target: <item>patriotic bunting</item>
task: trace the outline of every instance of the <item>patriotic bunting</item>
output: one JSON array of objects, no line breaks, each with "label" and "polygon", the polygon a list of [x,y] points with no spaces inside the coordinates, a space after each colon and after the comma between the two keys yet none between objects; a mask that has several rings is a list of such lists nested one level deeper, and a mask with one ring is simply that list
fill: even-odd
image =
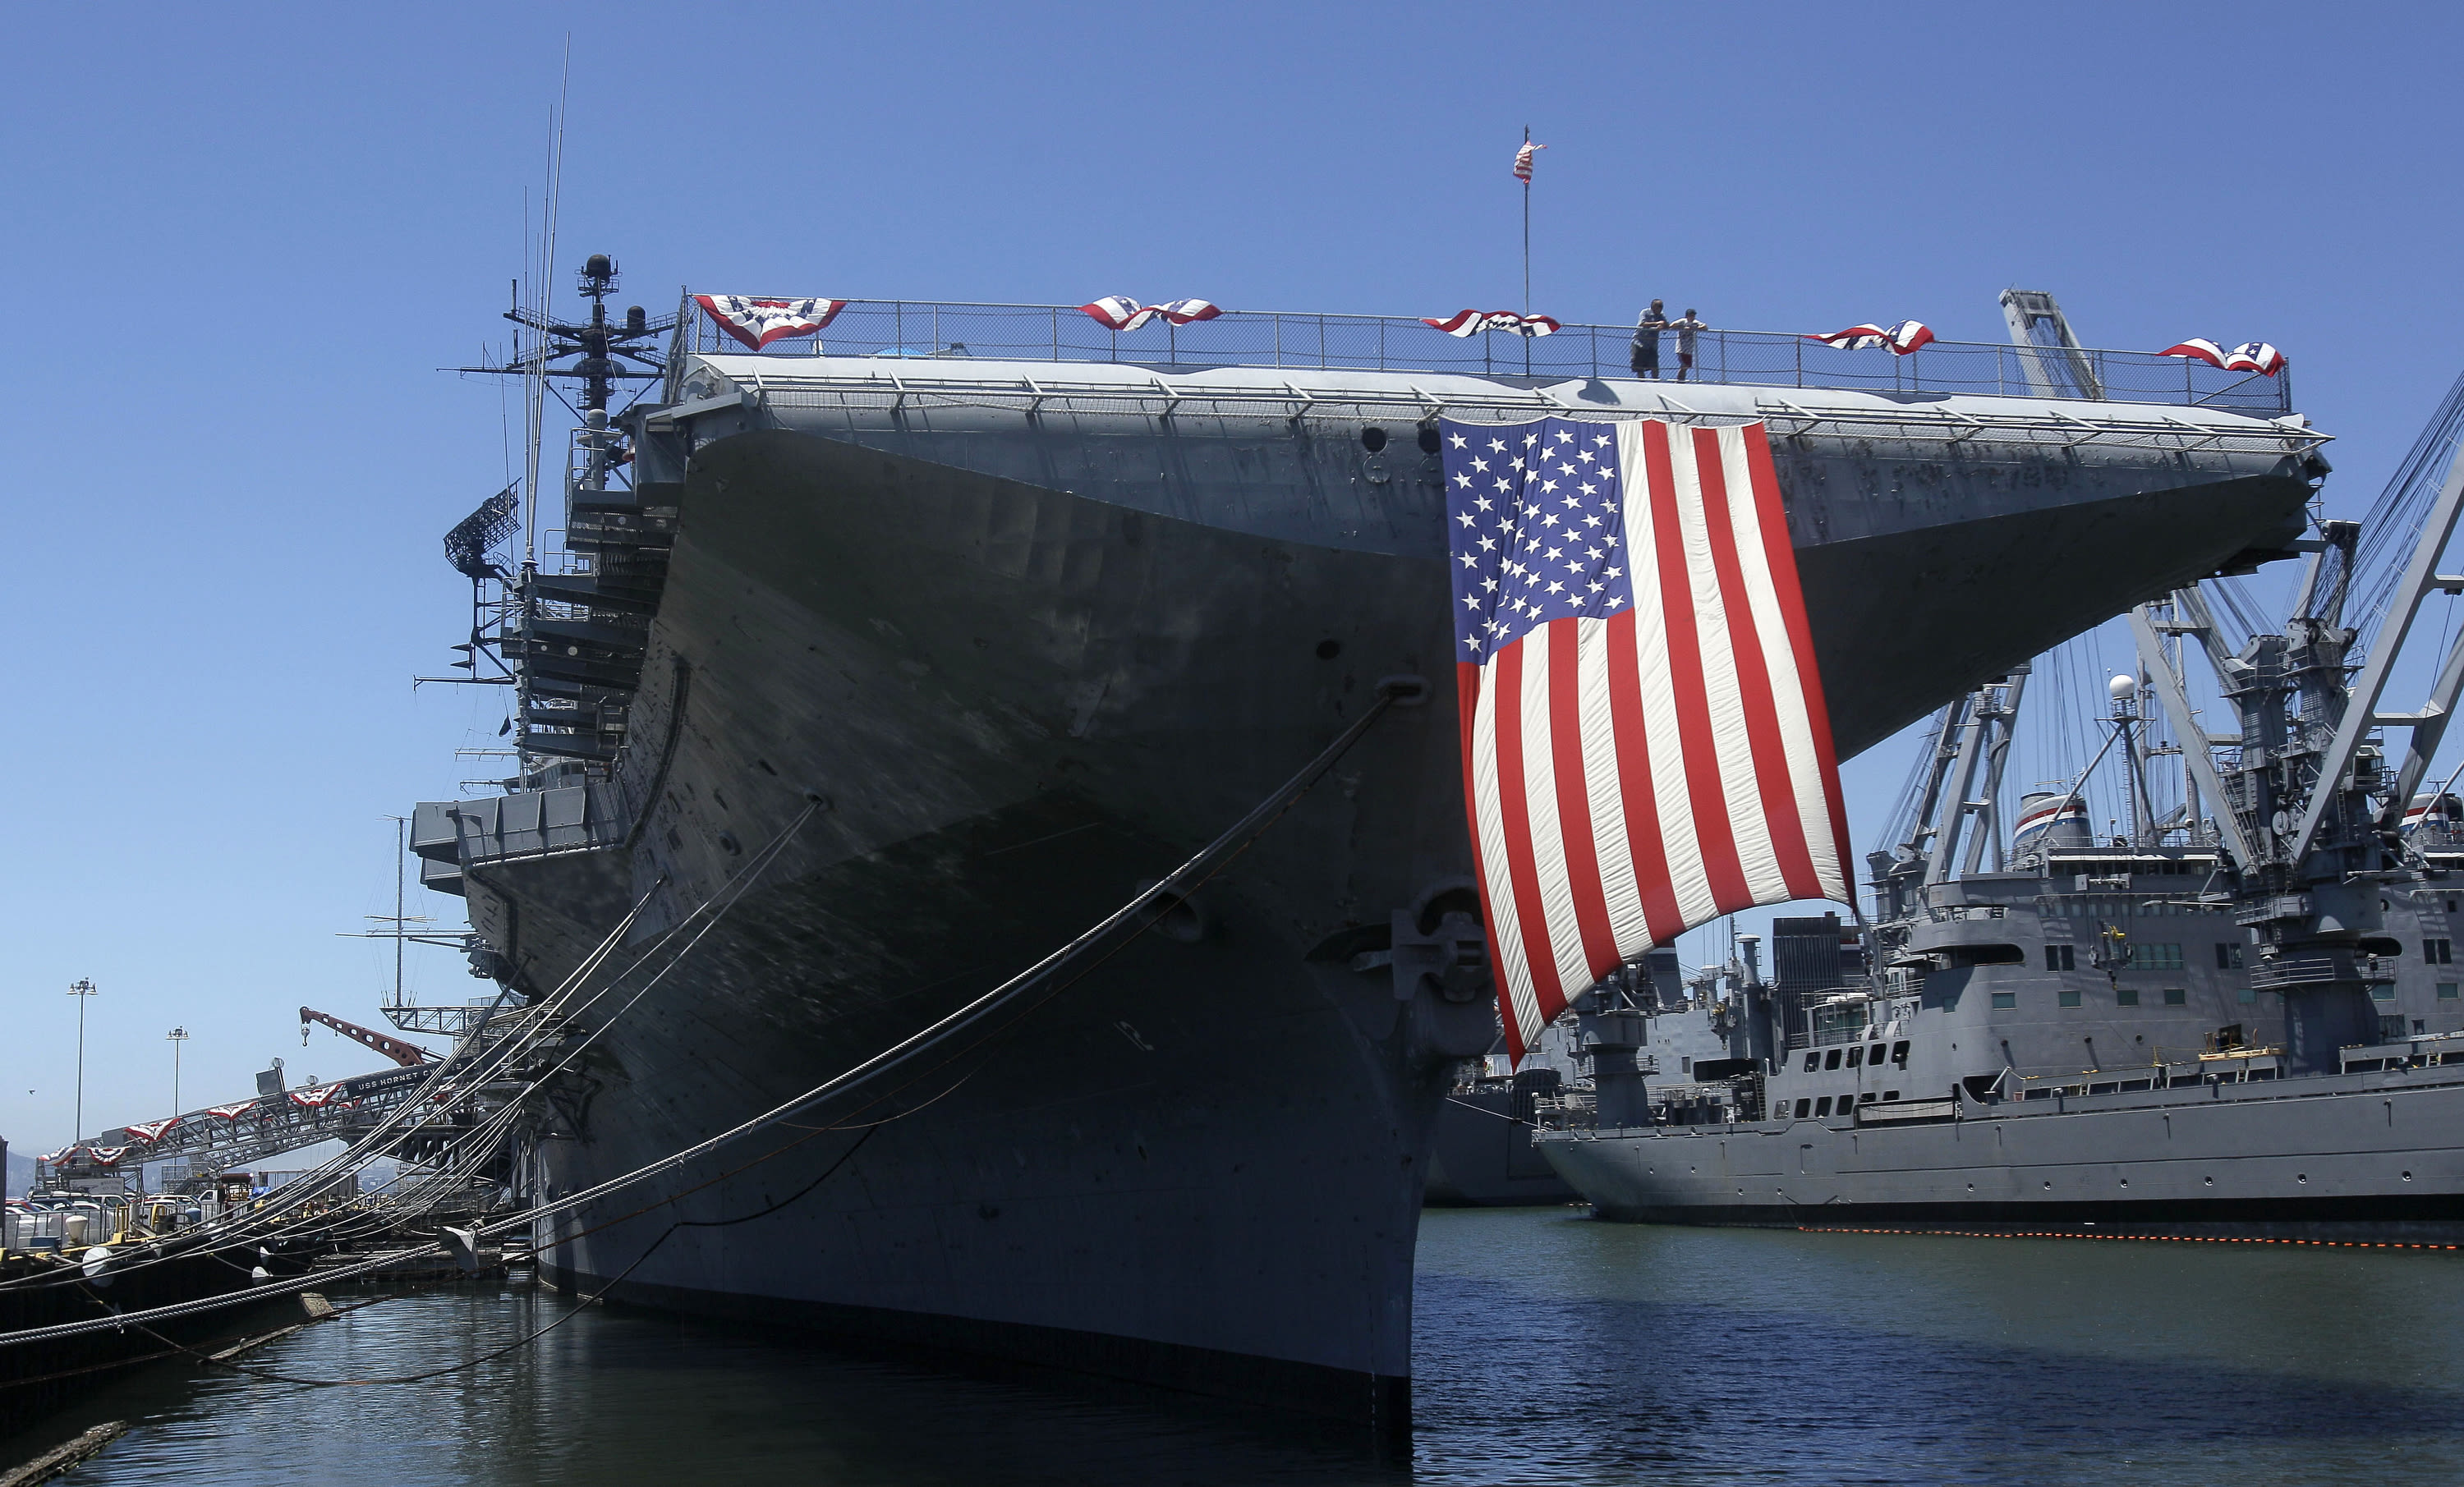
[{"label": "patriotic bunting", "polygon": [[204,1113],[227,1120],[234,1120],[255,1108],[256,1102],[249,1101],[220,1106],[209,1107]]},{"label": "patriotic bunting", "polygon": [[1936,339],[1934,333],[1921,321],[1904,320],[1886,327],[1872,323],[1864,323],[1828,334],[1809,335],[1805,337],[1841,349],[1868,349],[1886,347],[1898,355],[1909,355]]},{"label": "patriotic bunting", "polygon": [[702,295],[693,298],[720,330],[750,349],[759,350],[776,340],[809,336],[827,326],[849,301],[825,298],[781,298]]},{"label": "patriotic bunting", "polygon": [[1771,454],[1763,426],[1692,427],[1653,421],[1610,424],[1554,418],[1513,426],[1442,423],[1467,810],[1508,1048],[1518,1061],[1542,1028],[1609,971],[1726,912],[1799,899],[1849,900],[1845,819],[1827,716]]},{"label": "patriotic bunting", "polygon": [[173,1117],[158,1121],[129,1124],[124,1129],[143,1144],[151,1145],[159,1141],[164,1134],[181,1123],[181,1117]]},{"label": "patriotic bunting", "polygon": [[39,1159],[45,1166],[56,1166],[77,1149],[75,1146],[61,1148],[44,1156]]},{"label": "patriotic bunting", "polygon": [[1465,309],[1444,319],[1422,317],[1422,323],[1456,338],[1467,338],[1480,332],[1500,331],[1530,337],[1548,336],[1561,328],[1559,321],[1548,316],[1527,316],[1512,312],[1484,311]]},{"label": "patriotic bunting", "polygon": [[1126,296],[1104,296],[1080,307],[1085,314],[1114,332],[1137,329],[1157,317],[1177,326],[1216,318],[1223,313],[1220,307],[1203,298],[1193,298],[1145,305]]},{"label": "patriotic bunting", "polygon": [[126,1146],[114,1147],[90,1147],[85,1149],[95,1165],[107,1167],[115,1165],[133,1148]]},{"label": "patriotic bunting", "polygon": [[2255,341],[2243,343],[2227,352],[2207,339],[2193,338],[2170,347],[2158,355],[2198,360],[2222,369],[2253,372],[2273,378],[2290,362],[2273,344]]},{"label": "patriotic bunting", "polygon": [[319,1087],[289,1091],[289,1098],[295,1104],[311,1108],[322,1107],[335,1100],[342,1087],[337,1083]]}]

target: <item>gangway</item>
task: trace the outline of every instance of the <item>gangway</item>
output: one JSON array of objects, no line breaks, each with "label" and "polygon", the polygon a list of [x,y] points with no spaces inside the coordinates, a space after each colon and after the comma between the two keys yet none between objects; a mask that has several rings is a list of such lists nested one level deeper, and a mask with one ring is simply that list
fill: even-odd
[{"label": "gangway", "polygon": [[[184,1161],[195,1174],[253,1166],[281,1153],[333,1140],[351,1141],[366,1133],[394,1112],[430,1077],[431,1065],[392,1069],[317,1085],[276,1091],[168,1118],[112,1128],[43,1159],[55,1175],[70,1177],[106,1176],[116,1171],[133,1172],[144,1163]],[[485,1117],[466,1104],[443,1121],[413,1123],[405,1149],[437,1148]]]}]

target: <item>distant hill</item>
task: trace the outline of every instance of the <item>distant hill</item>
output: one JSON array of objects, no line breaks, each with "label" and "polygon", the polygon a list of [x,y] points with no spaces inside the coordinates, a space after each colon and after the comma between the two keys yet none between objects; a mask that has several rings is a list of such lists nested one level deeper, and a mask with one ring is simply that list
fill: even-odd
[{"label": "distant hill", "polygon": [[35,1174],[36,1163],[33,1156],[22,1154],[12,1149],[8,1153],[5,1186],[6,1197],[21,1196],[29,1191]]}]

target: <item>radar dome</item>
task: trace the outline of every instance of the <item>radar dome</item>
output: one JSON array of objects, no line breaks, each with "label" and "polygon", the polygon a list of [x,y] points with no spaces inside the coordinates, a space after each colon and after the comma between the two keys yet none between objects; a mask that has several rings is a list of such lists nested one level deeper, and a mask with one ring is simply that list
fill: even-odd
[{"label": "radar dome", "polygon": [[2138,689],[2136,681],[2130,675],[2119,674],[2112,678],[2108,685],[2108,690],[2113,699],[2118,701],[2126,700],[2134,696]]}]

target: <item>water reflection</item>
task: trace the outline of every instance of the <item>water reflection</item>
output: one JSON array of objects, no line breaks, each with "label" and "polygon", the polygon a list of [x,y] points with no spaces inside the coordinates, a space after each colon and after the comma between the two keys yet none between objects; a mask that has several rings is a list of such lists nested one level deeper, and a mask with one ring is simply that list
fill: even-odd
[{"label": "water reflection", "polygon": [[[1421,1240],[1415,1451],[1407,1467],[1367,1460],[1352,1438],[1193,1403],[1103,1397],[825,1351],[798,1341],[622,1311],[590,1310],[523,1353],[433,1384],[322,1390],[167,1370],[123,1383],[48,1432],[64,1436],[94,1418],[142,1418],[143,1427],[77,1475],[79,1483],[515,1483],[671,1484],[682,1474],[851,1484],[1097,1484],[1915,1481],[2016,1483],[2351,1480],[2449,1482],[2464,1473],[2464,1256],[2256,1247],[1986,1240],[1642,1228],[1594,1223],[1563,1211],[1432,1213]],[[450,1291],[406,1297],[266,1349],[269,1366],[317,1377],[380,1377],[501,1346],[564,1304],[527,1293]]]}]

